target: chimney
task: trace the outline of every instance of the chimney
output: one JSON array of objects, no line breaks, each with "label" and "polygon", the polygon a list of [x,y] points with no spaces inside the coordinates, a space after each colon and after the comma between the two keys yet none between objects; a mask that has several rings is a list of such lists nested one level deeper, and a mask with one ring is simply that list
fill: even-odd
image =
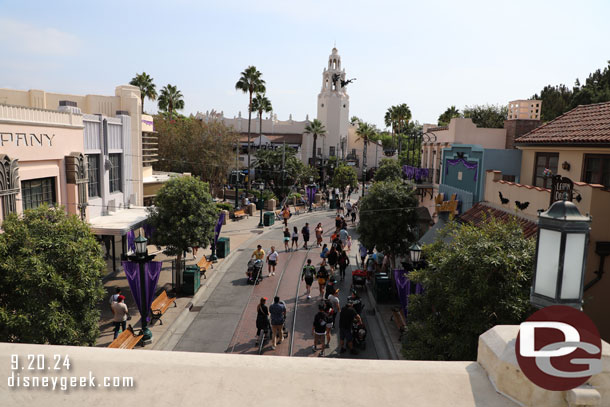
[{"label": "chimney", "polygon": [[504,124],[504,128],[506,132],[505,149],[515,149],[515,139],[516,139],[538,127],[542,124],[540,116],[542,100],[518,100],[509,102],[508,107],[508,117]]}]

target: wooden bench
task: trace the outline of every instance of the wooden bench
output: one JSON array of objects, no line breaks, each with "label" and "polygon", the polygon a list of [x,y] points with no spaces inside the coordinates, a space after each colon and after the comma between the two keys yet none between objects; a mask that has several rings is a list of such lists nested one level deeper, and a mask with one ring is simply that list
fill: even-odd
[{"label": "wooden bench", "polygon": [[391,319],[395,324],[399,331],[399,341],[403,336],[406,332],[406,321],[402,312],[400,308],[396,307],[392,308],[392,315]]},{"label": "wooden bench", "polygon": [[235,211],[233,217],[234,215],[233,219],[234,221],[248,216],[244,210],[242,209]]},{"label": "wooden bench", "polygon": [[163,323],[161,319],[162,316],[172,303],[173,303],[176,308],[178,306],[174,303],[176,298],[172,298],[168,297],[166,292],[167,291],[163,290],[160,295],[156,298],[151,305],[151,309],[152,319],[159,319],[161,326]]},{"label": "wooden bench", "polygon": [[207,269],[209,268],[213,268],[213,266],[212,261],[208,260],[204,255],[201,260],[197,263],[197,265],[200,269],[202,276],[203,274],[204,279],[207,279],[206,274]]},{"label": "wooden bench", "polygon": [[[144,335],[137,335],[135,334],[131,325],[129,325],[126,330],[119,334],[117,338],[108,346],[109,348],[126,349],[133,349],[142,339]],[[144,343],[142,342],[141,346],[144,346]]]}]

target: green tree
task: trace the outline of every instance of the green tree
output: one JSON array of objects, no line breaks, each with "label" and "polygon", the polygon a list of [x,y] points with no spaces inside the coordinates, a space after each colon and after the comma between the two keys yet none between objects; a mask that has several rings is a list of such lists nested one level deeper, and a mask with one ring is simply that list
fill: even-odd
[{"label": "green tree", "polygon": [[297,158],[295,149],[287,147],[284,155],[284,147],[268,150],[258,150],[256,154],[256,161],[255,165],[257,176],[270,186],[276,196],[283,198],[287,195],[292,186],[296,185],[309,183],[309,178],[313,177],[314,181],[318,179],[317,171],[311,167],[307,167]]},{"label": "green tree", "polygon": [[313,137],[312,163],[313,168],[317,168],[317,150],[316,152],[317,144],[317,136],[323,136],[327,133],[325,127],[320,120],[315,119],[310,123],[305,126],[305,134],[311,134]]},{"label": "green tree", "polygon": [[358,230],[360,240],[369,250],[375,247],[391,258],[391,266],[395,266],[395,256],[407,253],[410,245],[414,240],[414,231],[416,230],[418,217],[415,208],[419,205],[412,187],[400,181],[380,181],[374,183],[366,195],[361,199],[360,210],[361,215]]},{"label": "green tree", "polygon": [[352,116],[350,119],[350,124],[355,125],[362,120],[356,116]]},{"label": "green tree", "polygon": [[349,186],[352,191],[358,187],[358,183],[357,174],[354,168],[350,166],[346,165],[340,165],[334,170],[334,174],[331,181],[330,186],[334,188],[339,188],[340,191],[344,191]]},{"label": "green tree", "polygon": [[223,184],[230,169],[235,163],[234,145],[237,141],[237,134],[219,120],[213,120],[205,122],[191,118],[180,118],[173,120],[157,114],[154,118],[155,128],[159,136],[159,162],[154,164],[156,170],[175,172],[188,172],[213,185]]},{"label": "green tree", "polygon": [[358,128],[356,129],[357,141],[363,140],[363,158],[362,162],[363,174],[363,178],[367,167],[367,152],[368,144],[372,141],[376,140],[377,137],[379,137],[377,129],[372,125],[364,122],[360,122]]},{"label": "green tree", "polygon": [[566,112],[570,109],[573,92],[563,84],[558,86],[554,86],[548,85],[543,88],[540,95],[536,94],[532,96],[532,99],[541,100],[540,119],[545,122],[552,120]]},{"label": "green tree", "polygon": [[[255,66],[248,66],[241,74],[241,76],[235,86],[236,90],[249,94],[248,115],[248,145],[247,149],[248,155],[248,174],[251,174],[251,120],[253,97],[253,93],[265,93],[266,89],[265,82],[262,78],[262,73],[257,70]],[[248,189],[250,189],[251,183],[251,176],[248,176]]]},{"label": "green tree", "polygon": [[471,118],[474,124],[482,128],[503,128],[508,112],[507,106],[491,105],[484,105],[466,106],[464,109],[464,118]]},{"label": "green tree", "polygon": [[264,112],[268,113],[272,111],[272,105],[270,100],[263,94],[257,94],[255,98],[252,100],[252,104],[251,108],[259,114],[259,150],[262,142],[262,116]]},{"label": "green tree", "polygon": [[375,182],[384,181],[397,181],[402,180],[402,172],[401,167],[397,160],[391,159],[382,159],[380,163],[379,167],[376,171],[374,177]]},{"label": "green tree", "polygon": [[157,98],[156,86],[153,82],[153,78],[144,72],[141,74],[137,74],[130,82],[131,85],[136,86],[140,88],[141,96],[142,113],[144,113],[144,99],[148,98],[153,101]]},{"label": "green tree", "polygon": [[[160,246],[164,246],[164,253],[169,256],[177,256],[177,264],[181,264],[183,252],[189,252],[191,247],[207,247],[212,240],[214,228],[217,220],[217,210],[210,194],[208,184],[194,177],[186,176],[171,179],[158,191],[155,200],[155,206],[149,208],[148,222],[155,230],[151,243]],[[176,286],[180,288],[180,272],[176,279]]]},{"label": "green tree", "polygon": [[421,283],[425,291],[423,295],[410,296],[407,332],[403,346],[403,352],[407,359],[436,360],[476,360],[478,336],[495,325],[518,324],[524,320],[530,310],[529,295],[535,256],[535,241],[524,237],[518,222],[514,219],[507,223],[492,218],[478,226],[467,224],[450,223],[441,233],[441,237],[451,236],[450,243],[439,239],[434,243],[424,247],[424,255],[428,263],[428,267],[410,273],[411,280]]},{"label": "green tree", "polygon": [[[411,111],[407,104],[403,103],[395,106],[391,106],[386,112],[384,117],[384,121],[387,126],[392,128],[392,139],[395,139],[396,134],[399,136],[405,133],[408,128],[408,125],[412,117]],[[398,145],[399,155],[402,149],[402,140],[400,137],[397,144]]]},{"label": "green tree", "polygon": [[98,323],[100,315],[97,305],[104,295],[101,279],[105,266],[100,245],[91,232],[87,224],[74,215],[66,215],[63,208],[51,208],[44,206],[27,211],[21,216],[10,214],[1,225],[5,233],[0,233],[0,341],[79,346],[94,345],[99,333]]},{"label": "green tree", "polygon": [[169,84],[162,88],[158,100],[158,106],[160,110],[168,113],[170,119],[172,119],[176,110],[182,110],[185,106],[182,93],[176,88],[178,87]]},{"label": "green tree", "polygon": [[438,126],[448,126],[451,119],[454,118],[459,118],[463,117],[462,113],[453,105],[452,105],[443,113],[438,117]]}]

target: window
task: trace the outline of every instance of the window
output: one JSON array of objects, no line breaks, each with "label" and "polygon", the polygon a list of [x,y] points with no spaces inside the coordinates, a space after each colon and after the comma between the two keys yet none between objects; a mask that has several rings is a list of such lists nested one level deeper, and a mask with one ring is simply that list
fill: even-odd
[{"label": "window", "polygon": [[329,149],[329,156],[335,156],[335,146],[330,146]]},{"label": "window", "polygon": [[553,175],[557,174],[559,154],[557,153],[544,153],[540,152],[536,154],[535,167],[533,184],[538,187],[550,188],[552,182],[550,177],[544,178],[544,170],[549,169]]},{"label": "window", "polygon": [[118,191],[122,191],[121,184],[121,174],[122,170],[121,165],[121,154],[109,154],[109,158],[111,165],[110,172],[109,170],[109,175],[110,193],[116,192]]},{"label": "window", "polygon": [[610,155],[595,155],[585,154],[584,161],[585,161],[582,181],[592,184],[599,184],[603,185],[607,188],[610,188]]},{"label": "window", "polygon": [[87,155],[88,167],[88,197],[97,197],[101,196],[100,194],[99,181],[99,177],[100,163],[99,154],[91,154]]},{"label": "window", "polygon": [[322,152],[321,147],[318,147],[317,150],[317,156],[321,156],[322,154]]},{"label": "window", "polygon": [[52,205],[56,204],[55,183],[55,177],[48,178],[44,178],[24,181],[21,182],[21,190],[23,205],[23,210],[36,208],[45,203]]}]

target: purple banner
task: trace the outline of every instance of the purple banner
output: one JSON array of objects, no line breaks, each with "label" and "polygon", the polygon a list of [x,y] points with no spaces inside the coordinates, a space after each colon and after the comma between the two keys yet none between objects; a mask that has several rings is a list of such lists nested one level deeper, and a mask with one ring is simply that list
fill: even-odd
[{"label": "purple banner", "polygon": [[[130,289],[142,318],[145,318],[141,311],[141,292],[139,268],[139,263],[124,261],[122,263]],[[149,311],[151,305],[155,295],[156,287],[160,274],[162,263],[160,262],[147,262],[145,266],[146,306],[146,310]],[[147,317],[149,312],[146,311]]]},{"label": "purple banner", "polygon": [[214,246],[216,245],[225,219],[225,213],[223,212],[221,212],[216,226],[214,230],[215,230],[214,242]]},{"label": "purple banner", "polygon": [[[408,310],[409,298],[413,290],[413,284],[408,277],[408,273],[404,270],[400,269],[395,269],[394,274],[397,291],[405,319],[408,320]],[[414,289],[414,294],[422,294],[424,290],[422,285],[420,283],[416,283]]]},{"label": "purple banner", "polygon": [[135,234],[133,230],[129,230],[127,234],[127,241],[128,251],[130,251],[135,252],[136,248],[135,243]]},{"label": "purple banner", "polygon": [[143,226],[142,225],[143,229],[145,236],[148,240],[152,239],[152,237],[154,233],[154,227],[147,223],[146,222]]},{"label": "purple banner", "polygon": [[308,200],[310,204],[313,204],[315,197],[315,195],[317,191],[317,187],[315,186],[307,186],[306,189]]},{"label": "purple banner", "polygon": [[474,162],[469,162],[462,158],[458,158],[456,159],[447,159],[446,162],[446,169],[445,173],[448,174],[449,166],[454,166],[460,163],[461,163],[468,169],[473,169],[475,170],[474,177],[474,181],[477,181],[478,165],[478,163]]},{"label": "purple banner", "polygon": [[402,169],[403,169],[403,173],[406,179],[413,179],[417,181],[419,181],[425,178],[429,178],[430,172],[428,168],[421,168],[405,165],[404,165]]}]

